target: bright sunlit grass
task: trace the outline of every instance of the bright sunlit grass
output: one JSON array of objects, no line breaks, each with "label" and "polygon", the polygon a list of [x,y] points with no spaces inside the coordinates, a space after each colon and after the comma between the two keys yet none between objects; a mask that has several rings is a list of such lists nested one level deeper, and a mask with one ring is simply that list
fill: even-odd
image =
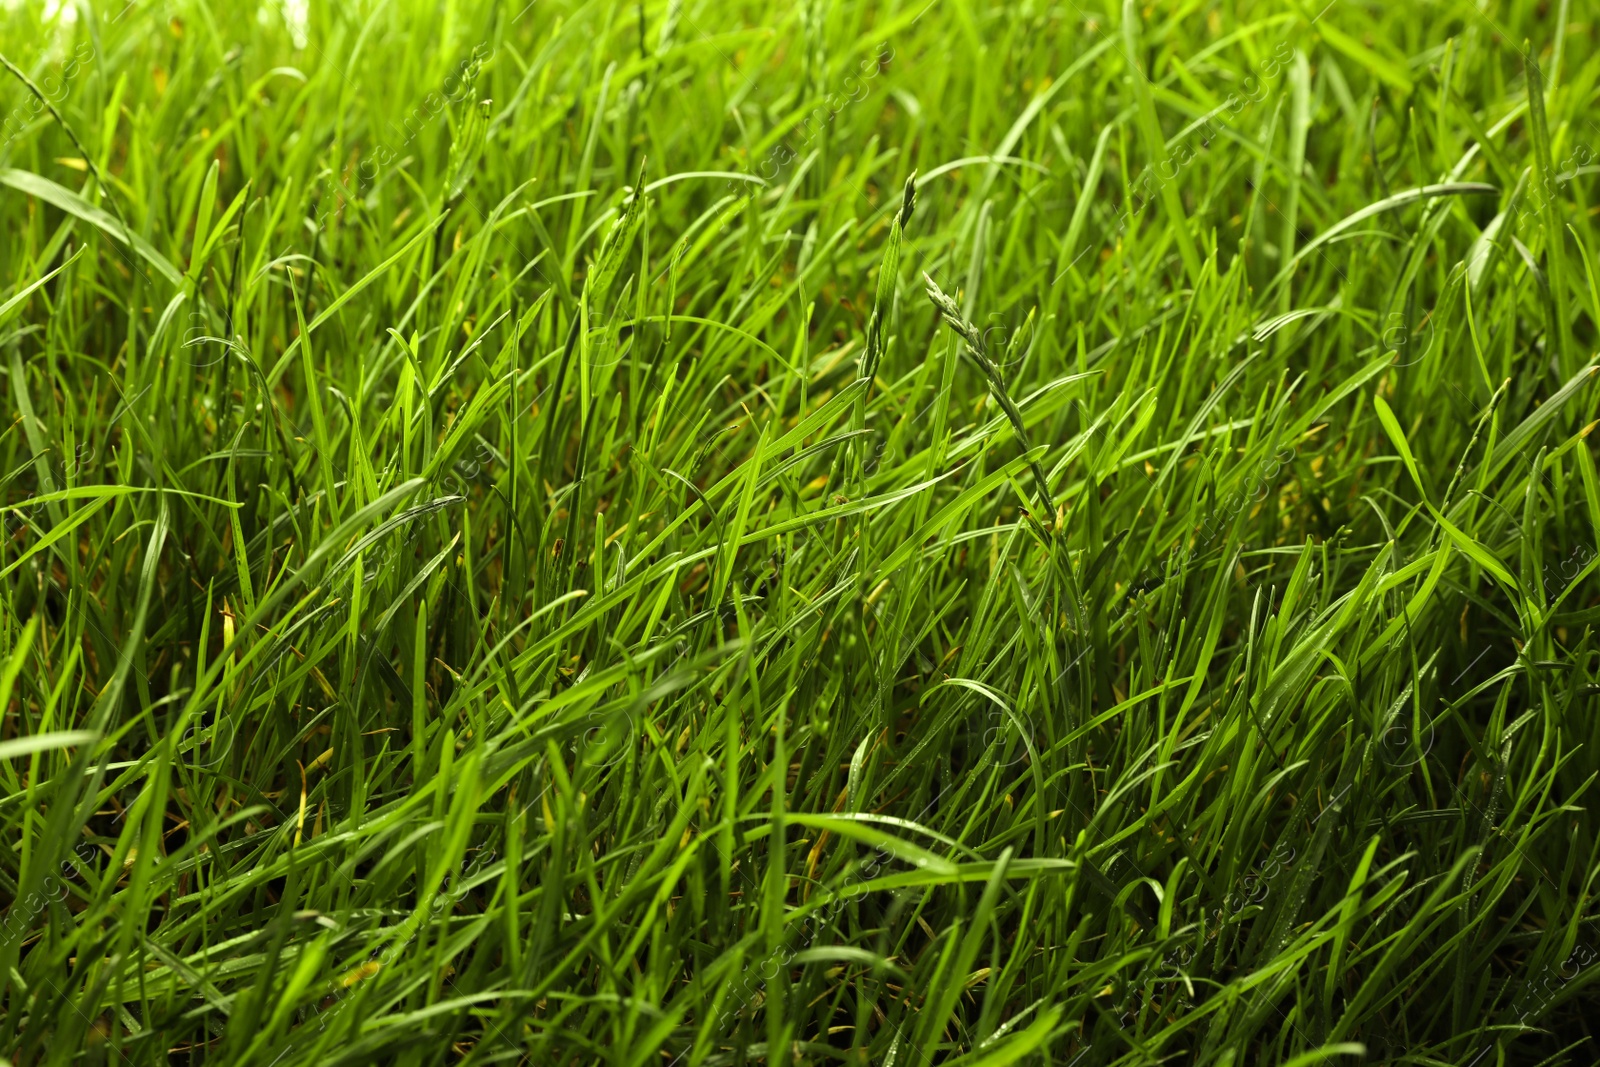
[{"label": "bright sunlit grass", "polygon": [[705,1065],[1594,1064],[1600,731],[1600,485],[1590,431],[1600,413],[1596,12],[1565,1],[1331,3],[607,0],[0,0],[0,957],[0,1058],[21,1065]]}]

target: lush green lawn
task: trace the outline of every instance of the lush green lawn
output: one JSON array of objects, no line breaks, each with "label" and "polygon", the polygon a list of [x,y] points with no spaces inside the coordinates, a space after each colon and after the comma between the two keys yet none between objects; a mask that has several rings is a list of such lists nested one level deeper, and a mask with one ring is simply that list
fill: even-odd
[{"label": "lush green lawn", "polygon": [[29,0],[0,10],[0,784],[0,1055],[20,1064],[976,1064],[1595,1063],[1600,878],[1600,599],[1597,344],[1597,7],[1589,0],[1108,2],[608,0]]}]

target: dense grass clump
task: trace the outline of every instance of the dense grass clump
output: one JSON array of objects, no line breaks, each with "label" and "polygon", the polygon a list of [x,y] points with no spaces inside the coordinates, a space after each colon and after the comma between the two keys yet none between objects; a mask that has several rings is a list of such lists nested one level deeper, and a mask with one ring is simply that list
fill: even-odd
[{"label": "dense grass clump", "polygon": [[1591,433],[1600,412],[1596,8],[1563,0],[1093,2],[613,0],[28,0],[0,12],[0,1055],[19,1065],[696,1064],[1585,1064],[1599,1060],[1600,877],[1600,483]]}]

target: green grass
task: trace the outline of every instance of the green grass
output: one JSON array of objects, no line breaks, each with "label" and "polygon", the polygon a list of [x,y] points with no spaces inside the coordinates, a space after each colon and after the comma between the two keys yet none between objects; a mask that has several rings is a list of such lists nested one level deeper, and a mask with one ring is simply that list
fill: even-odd
[{"label": "green grass", "polygon": [[652,1064],[1593,1064],[1600,862],[1600,478],[1589,433],[1600,411],[1596,7],[1566,0],[1111,3],[355,0],[297,5],[251,0],[38,0],[0,11],[0,306],[0,1055],[20,1065]]}]

